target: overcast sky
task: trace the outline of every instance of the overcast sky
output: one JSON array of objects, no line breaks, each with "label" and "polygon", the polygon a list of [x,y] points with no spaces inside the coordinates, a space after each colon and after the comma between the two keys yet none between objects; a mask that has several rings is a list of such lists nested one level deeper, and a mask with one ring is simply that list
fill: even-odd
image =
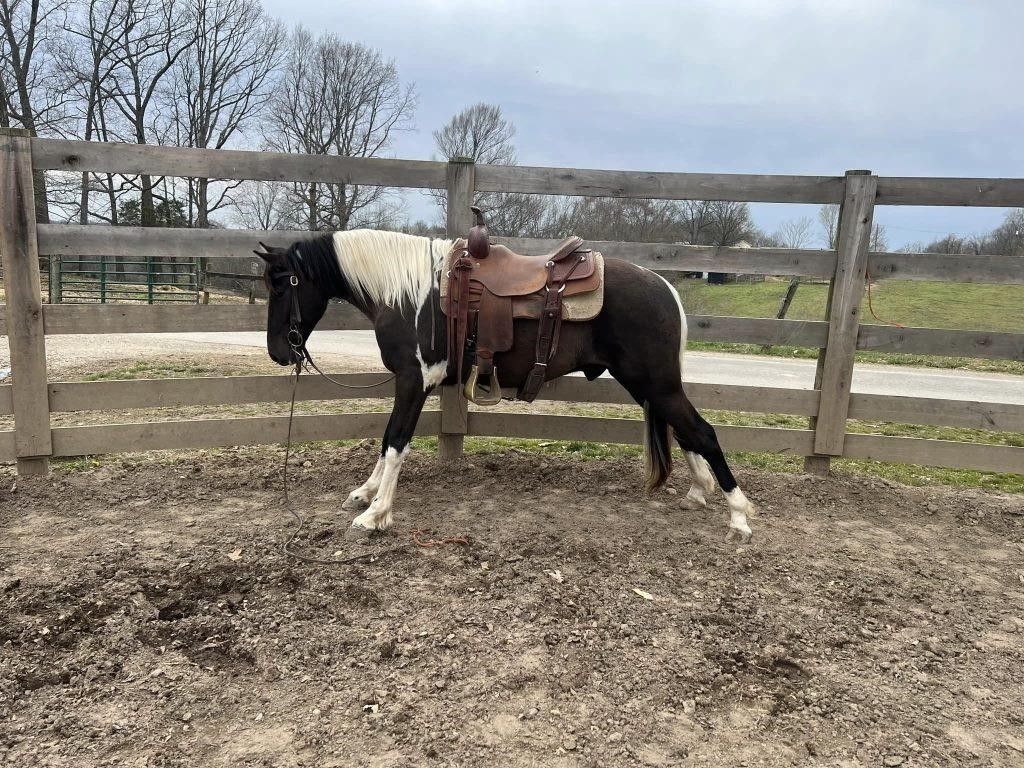
[{"label": "overcast sky", "polygon": [[[457,111],[480,100],[499,104],[517,128],[516,146],[521,164],[666,171],[839,174],[848,169],[870,169],[881,175],[1024,176],[1023,0],[698,0],[613,2],[564,0],[503,2],[496,0],[263,0],[269,11],[290,23],[330,31],[377,48],[396,60],[403,81],[415,83],[420,98],[414,131],[399,137],[392,151],[396,157],[429,158],[433,152],[431,132]],[[1000,223],[1004,210],[879,208],[875,219],[888,227],[891,247],[947,233],[985,231]],[[786,218],[814,214],[814,208],[762,204],[755,211],[758,224],[769,231]],[[426,204],[412,200],[410,215],[426,215]]]}]

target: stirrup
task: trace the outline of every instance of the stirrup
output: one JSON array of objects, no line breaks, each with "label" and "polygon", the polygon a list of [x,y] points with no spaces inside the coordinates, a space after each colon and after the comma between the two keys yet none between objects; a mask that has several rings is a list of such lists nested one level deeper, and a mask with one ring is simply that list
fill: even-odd
[{"label": "stirrup", "polygon": [[469,377],[464,388],[464,393],[467,399],[481,406],[490,406],[499,403],[502,399],[502,393],[500,384],[497,375],[497,369],[495,368],[490,375],[490,380],[486,395],[479,394],[477,389],[479,373],[479,366],[475,363],[471,369]]}]

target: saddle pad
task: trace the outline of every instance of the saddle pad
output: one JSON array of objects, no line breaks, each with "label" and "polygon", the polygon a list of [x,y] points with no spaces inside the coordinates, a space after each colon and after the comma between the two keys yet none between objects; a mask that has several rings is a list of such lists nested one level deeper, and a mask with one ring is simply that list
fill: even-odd
[{"label": "saddle pad", "polygon": [[[562,303],[562,319],[568,321],[590,321],[599,314],[603,308],[605,268],[603,254],[594,250],[593,254],[595,270],[598,276],[598,287],[594,291],[564,297]],[[520,297],[513,297],[513,316],[517,318],[539,319],[543,303],[543,293],[539,292],[530,296]],[[448,275],[453,261],[466,247],[466,239],[458,239],[453,244],[452,249],[444,261],[439,281],[442,310],[444,310],[448,293]]]}]

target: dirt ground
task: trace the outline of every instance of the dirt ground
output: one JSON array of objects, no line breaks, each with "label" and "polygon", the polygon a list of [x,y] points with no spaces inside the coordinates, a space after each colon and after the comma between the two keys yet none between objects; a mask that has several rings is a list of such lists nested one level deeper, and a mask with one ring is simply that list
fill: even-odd
[{"label": "dirt ground", "polygon": [[[345,541],[341,501],[371,470],[376,451],[369,445],[310,449],[296,458],[295,497],[312,520],[301,546],[317,554],[379,552],[377,561],[339,568],[288,561],[277,549],[293,525],[278,501],[278,453],[269,448],[137,458],[33,481],[0,476],[0,764],[23,766],[635,766],[873,765],[1014,766],[1024,765],[1024,497],[940,488],[911,488],[868,477],[816,478],[745,471],[741,481],[759,507],[752,546],[724,542],[726,509],[720,493],[705,512],[682,509],[687,479],[677,475],[677,492],[644,499],[633,460],[554,461],[519,453],[473,457],[456,470],[444,470],[432,456],[411,456],[402,475],[394,533],[364,544]],[[421,549],[412,542],[414,525],[436,537],[465,536],[469,543]]]}]

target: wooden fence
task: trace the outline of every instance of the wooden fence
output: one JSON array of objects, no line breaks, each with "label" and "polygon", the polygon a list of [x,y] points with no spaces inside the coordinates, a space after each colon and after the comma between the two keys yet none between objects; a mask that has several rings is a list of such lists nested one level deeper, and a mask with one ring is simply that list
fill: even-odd
[{"label": "wooden fence", "polygon": [[[15,430],[0,432],[0,461],[17,460],[19,472],[46,473],[49,457],[278,442],[284,438],[287,420],[281,416],[50,427],[52,412],[287,401],[290,389],[287,376],[273,376],[51,383],[46,378],[45,336],[51,334],[264,330],[265,306],[206,306],[44,305],[40,299],[39,256],[180,256],[214,258],[248,256],[257,240],[284,245],[309,233],[91,227],[34,223],[32,176],[33,169],[282,181],[314,181],[447,190],[448,234],[461,236],[470,226],[468,207],[475,191],[646,198],[842,204],[837,249],[726,248],[629,242],[593,242],[606,255],[662,271],[705,271],[813,277],[830,281],[827,322],[690,315],[691,339],[819,348],[815,389],[688,384],[686,388],[699,408],[811,416],[811,429],[717,426],[726,450],[768,451],[806,457],[811,470],[826,471],[830,457],[842,456],[995,471],[1024,472],[1024,448],[846,433],[847,418],[1024,432],[1024,405],[850,393],[855,351],[861,350],[1024,360],[1024,334],[861,325],[860,308],[866,278],[1024,284],[1024,258],[868,252],[875,205],[1024,206],[1024,179],[882,178],[860,170],[833,177],[655,173],[333,157],[95,143],[32,138],[10,129],[0,134],[0,245],[6,277],[6,321],[0,319],[0,335],[9,335],[14,382],[0,387],[0,415],[14,415]],[[465,435],[637,443],[642,433],[636,420],[469,411],[457,388],[442,388],[439,409],[424,412],[417,433],[439,435],[442,458],[458,455]],[[376,437],[384,431],[387,413],[296,416],[295,436],[299,441]],[[631,403],[617,382],[569,377],[548,384],[541,396],[547,400],[598,403]],[[298,397],[308,400],[383,397],[392,393],[390,385],[347,395],[311,376],[302,380]],[[366,329],[368,321],[345,307],[332,305],[320,329]],[[539,251],[553,241],[505,239],[516,251]],[[343,378],[353,382],[374,381],[375,374],[350,374]]]}]

